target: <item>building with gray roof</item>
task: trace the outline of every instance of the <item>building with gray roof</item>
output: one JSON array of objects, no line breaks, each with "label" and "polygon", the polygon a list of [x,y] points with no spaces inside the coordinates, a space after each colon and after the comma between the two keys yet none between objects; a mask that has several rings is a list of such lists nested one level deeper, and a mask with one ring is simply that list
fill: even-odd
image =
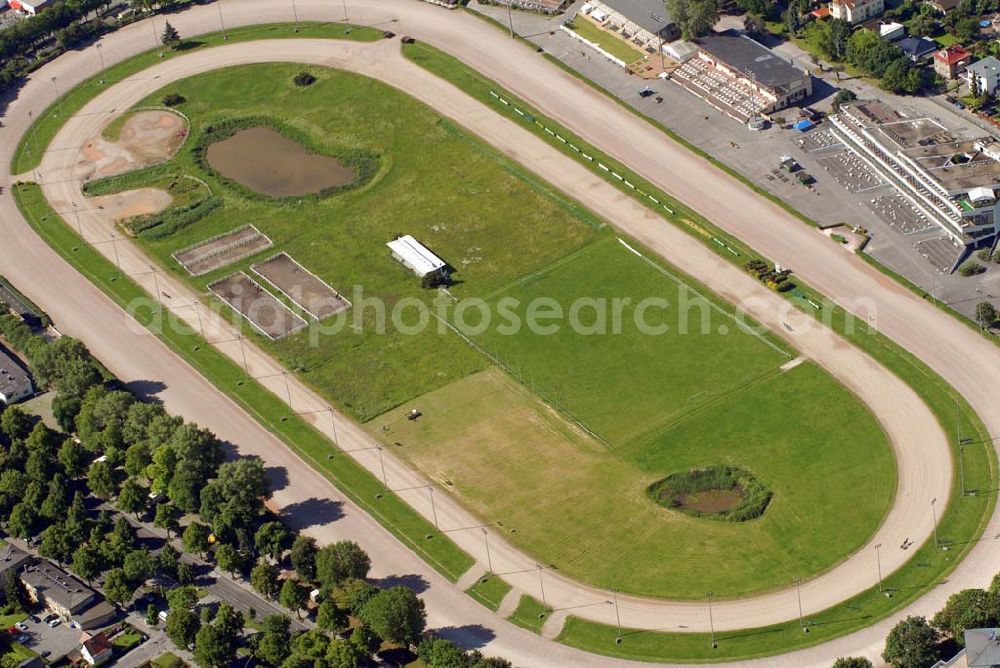
[{"label": "building with gray roof", "polygon": [[33,384],[28,374],[20,365],[13,355],[0,346],[0,403],[10,405],[30,397],[34,392]]}]

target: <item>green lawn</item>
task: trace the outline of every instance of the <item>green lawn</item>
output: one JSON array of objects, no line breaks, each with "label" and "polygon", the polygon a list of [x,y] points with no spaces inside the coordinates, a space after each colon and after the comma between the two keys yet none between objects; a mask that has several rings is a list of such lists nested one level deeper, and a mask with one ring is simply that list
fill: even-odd
[{"label": "green lawn", "polygon": [[167,652],[152,660],[151,663],[158,668],[184,668],[188,665],[184,661],[171,652]]},{"label": "green lawn", "polygon": [[508,619],[513,623],[517,625],[540,634],[546,618],[548,614],[552,611],[551,607],[543,606],[541,602],[529,595],[523,595],[518,606]]},{"label": "green lawn", "polygon": [[[498,576],[487,573],[478,580],[473,586],[466,590],[466,593],[483,605],[493,611],[497,610],[506,594],[511,590],[511,586]],[[486,578],[484,583],[483,578]]]},{"label": "green lawn", "polygon": [[632,46],[624,40],[601,29],[587,19],[581,16],[576,18],[569,27],[585,39],[598,45],[613,56],[630,65],[642,59],[644,54]]},{"label": "green lawn", "polygon": [[7,615],[0,615],[0,629],[6,629],[27,618],[27,613],[23,612],[15,612]]},{"label": "green lawn", "polygon": [[112,642],[115,649],[125,653],[142,642],[142,634],[133,628],[129,628],[115,636]]},{"label": "green lawn", "polygon": [[[412,99],[372,79],[322,68],[309,68],[319,80],[305,90],[292,85],[291,78],[304,67],[299,65],[254,65],[205,74],[168,86],[188,98],[180,109],[191,118],[195,135],[204,123],[223,116],[268,115],[310,136],[321,146],[363,149],[381,156],[379,173],[365,187],[301,207],[248,199],[195,166],[190,141],[173,163],[175,170],[204,178],[225,205],[196,223],[161,240],[142,240],[143,245],[177,276],[188,277],[169,254],[251,221],[276,243],[266,254],[283,250],[350,299],[356,306],[341,323],[339,334],[317,336],[307,330],[276,343],[257,338],[304,379],[360,420],[369,419],[400,403],[484,368],[484,361],[456,336],[432,328],[410,336],[391,326],[381,335],[376,330],[376,307],[365,307],[365,300],[378,299],[389,313],[405,298],[430,303],[437,293],[420,288],[419,280],[391,259],[384,243],[404,232],[415,236],[458,269],[453,293],[460,297],[486,293],[555,260],[599,235],[600,222],[548,187],[461,132]],[[210,282],[259,260],[260,255],[190,282],[201,291]],[[159,91],[148,102],[163,96]]]}]

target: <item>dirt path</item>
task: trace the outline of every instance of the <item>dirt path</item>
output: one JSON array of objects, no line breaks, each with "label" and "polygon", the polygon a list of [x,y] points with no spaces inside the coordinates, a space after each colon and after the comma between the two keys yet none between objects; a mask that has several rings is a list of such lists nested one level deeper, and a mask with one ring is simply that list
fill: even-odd
[{"label": "dirt path", "polygon": [[[1000,406],[990,399],[1000,368],[998,351],[962,325],[929,306],[810,230],[781,210],[675,144],[654,129],[490,27],[463,14],[403,0],[351,1],[351,20],[377,22],[397,17],[397,27],[445,48],[556,117],[577,132],[677,195],[764,253],[795,268],[810,283],[859,312],[858,299],[865,296],[878,308],[879,328],[934,367],[969,399],[993,432],[1000,435]],[[124,379],[158,379],[169,383],[163,397],[169,407],[207,425],[251,452],[274,440],[250,424],[242,413],[149,335],[128,332],[128,318],[22,227],[9,195],[0,198],[5,238],[12,241],[0,245],[0,262],[29,295],[56,316],[64,330],[81,337]],[[486,646],[524,665],[612,665],[620,662],[590,657],[547,642],[493,618],[441,580],[348,503],[345,519],[315,524],[310,531],[326,539],[336,535],[348,517],[357,538],[376,556],[376,568],[425,573],[431,585],[426,594],[433,624],[482,624],[495,635]],[[937,587],[900,614],[933,612],[948,594],[965,586],[983,586],[997,566],[999,549],[991,542],[978,545],[945,585]],[[836,655],[864,653],[874,658],[893,619],[825,645],[761,662],[767,665],[827,665]],[[14,138],[27,130],[27,110],[44,108],[53,97],[41,76],[23,89],[7,114],[5,133]],[[95,71],[99,62],[92,48],[46,66],[44,73],[69,84]],[[287,20],[285,9],[259,0],[247,0],[227,8],[227,24]],[[137,25],[104,39],[111,61],[148,47],[148,26]],[[294,495],[337,496],[318,476],[292,456],[289,464],[297,482]],[[178,28],[189,34],[212,28],[212,8],[195,8],[176,16]],[[303,17],[333,20],[339,18],[329,4],[306,0],[298,4]],[[216,67],[241,62],[232,52],[215,54]],[[623,608],[623,623],[639,625],[638,610]],[[644,237],[654,242],[662,225],[650,220]],[[711,277],[715,265],[710,257],[694,274]],[[266,448],[268,459],[289,458],[283,447]],[[324,43],[313,55],[324,61],[335,49]],[[911,511],[926,514],[926,499],[913,498]],[[47,282],[32,282],[36,267],[45,265]],[[0,158],[9,158],[14,140],[0,148]],[[660,247],[677,260],[668,240],[660,239]],[[289,490],[281,489],[278,503],[290,503]],[[689,606],[688,614],[706,616],[701,606]],[[474,113],[482,123],[493,115],[478,109]],[[755,624],[761,621],[747,614],[740,621]],[[576,183],[569,192],[592,185],[585,181]],[[774,600],[769,612],[788,607]],[[998,527],[995,517],[986,533],[995,533]],[[862,369],[858,381],[866,380],[869,369]],[[670,626],[658,617],[659,628]]]}]

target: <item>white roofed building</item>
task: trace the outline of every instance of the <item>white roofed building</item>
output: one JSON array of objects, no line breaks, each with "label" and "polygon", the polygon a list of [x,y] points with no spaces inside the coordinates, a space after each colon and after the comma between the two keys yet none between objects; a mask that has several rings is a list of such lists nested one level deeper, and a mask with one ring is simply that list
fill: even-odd
[{"label": "white roofed building", "polygon": [[410,235],[403,235],[385,245],[391,250],[393,258],[400,262],[418,276],[423,279],[429,276],[442,275],[447,267],[447,263]]}]

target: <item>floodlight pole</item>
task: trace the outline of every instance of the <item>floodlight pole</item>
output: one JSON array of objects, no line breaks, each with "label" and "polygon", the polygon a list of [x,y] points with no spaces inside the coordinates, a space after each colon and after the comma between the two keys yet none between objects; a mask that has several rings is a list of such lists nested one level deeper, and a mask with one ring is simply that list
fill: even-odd
[{"label": "floodlight pole", "polygon": [[622,633],[619,609],[617,596],[618,590],[616,589],[612,589],[613,597],[613,602],[615,610],[616,618],[617,632],[616,641],[615,639],[616,644],[621,644],[623,638]]},{"label": "floodlight pole", "polygon": [[162,306],[162,301],[160,297],[160,292],[159,288],[158,283],[157,271],[155,267],[151,267],[154,281],[154,288],[156,295],[157,302]]},{"label": "floodlight pole", "polygon": [[337,434],[336,419],[334,410],[331,406],[327,406],[331,416],[331,421],[333,433],[334,442],[339,448],[339,439]]},{"label": "floodlight pole", "polygon": [[389,491],[389,487],[388,487],[386,470],[384,465],[383,452],[383,446],[380,444],[376,446],[378,454],[381,471],[383,480],[384,489],[387,493]]},{"label": "floodlight pole", "polygon": [[955,397],[956,419],[956,431],[958,451],[958,457],[960,474],[961,495],[966,496],[966,488],[964,468],[964,447],[961,429],[961,421],[960,406],[957,394]]},{"label": "floodlight pole", "polygon": [[933,524],[934,536],[935,548],[940,547],[940,546],[937,528],[936,511],[936,501],[937,501],[936,497],[931,500],[931,505]]},{"label": "floodlight pole", "polygon": [[[120,278],[123,274],[116,242],[116,236],[112,233],[110,238],[112,243],[115,259],[118,270],[118,275]],[[77,220],[79,225],[79,217],[77,213]]]},{"label": "floodlight pole", "polygon": [[665,64],[664,51],[663,24],[666,20],[662,17],[651,11],[650,14],[651,19],[657,21],[657,35],[659,39],[659,52],[661,63],[661,70],[665,72],[666,68]]},{"label": "floodlight pole", "polygon": [[540,589],[541,596],[543,608],[547,608],[546,596],[544,588],[543,573],[544,567],[540,564],[536,564],[538,568]]},{"label": "floodlight pole", "polygon": [[220,23],[221,31],[223,34],[222,40],[228,40],[228,37],[224,23],[222,8],[222,0],[217,0],[217,6]]},{"label": "floodlight pole", "polygon": [[708,609],[710,622],[711,642],[712,648],[715,649],[718,647],[714,628],[714,620],[712,608],[712,598],[715,594],[712,592],[707,592],[706,597],[708,604]]},{"label": "floodlight pole", "polygon": [[880,553],[881,543],[875,543],[875,549],[877,564],[877,571],[879,591],[881,594],[883,591],[883,587],[881,571],[880,560]]},{"label": "floodlight pole", "polygon": [[435,527],[439,532],[440,530],[434,496],[434,489],[433,484],[428,484],[427,488],[429,493],[433,519]]},{"label": "floodlight pole", "polygon": [[288,405],[291,410],[292,406],[292,396],[290,391],[290,387],[288,377],[288,370],[283,370],[282,374],[286,391],[287,401]]},{"label": "floodlight pole", "polygon": [[798,604],[798,612],[799,616],[800,626],[803,632],[808,632],[808,630],[804,623],[803,618],[803,614],[802,607],[800,585],[801,587],[801,578],[794,578],[792,582],[796,585],[796,589]]},{"label": "floodlight pole", "polygon": [[30,109],[28,112],[29,122],[30,122],[32,131],[34,148],[36,155],[38,152],[38,146],[37,129],[36,124],[33,119],[33,113]]},{"label": "floodlight pole", "polygon": [[514,38],[515,35],[512,22],[512,4],[513,0],[507,0],[507,7],[509,30],[510,37]]},{"label": "floodlight pole", "polygon": [[291,0],[292,9],[293,13],[293,17],[295,25],[294,32],[299,32],[299,21],[297,12],[297,8],[295,0]]},{"label": "floodlight pole", "polygon": [[106,64],[105,59],[103,53],[103,42],[98,42],[95,46],[100,57],[101,65],[101,77],[99,80],[100,83],[106,83],[103,75],[106,70]]},{"label": "floodlight pole", "polygon": [[487,557],[489,574],[494,572],[492,563],[490,550],[489,545],[488,536],[488,532],[486,528],[482,527],[481,529],[483,533],[484,537],[484,543]]},{"label": "floodlight pole", "polygon": [[344,13],[344,18],[345,24],[349,20],[347,7],[346,0],[342,0],[343,7]]},{"label": "floodlight pole", "polygon": [[62,104],[59,90],[57,82],[57,77],[53,76],[51,79],[55,92],[56,96],[56,102],[58,110],[58,115],[62,116],[63,112]]},{"label": "floodlight pole", "polygon": [[249,376],[249,372],[248,361],[245,350],[244,345],[244,338],[242,334],[238,334],[238,340],[240,344],[241,355],[242,357],[245,373]]}]

